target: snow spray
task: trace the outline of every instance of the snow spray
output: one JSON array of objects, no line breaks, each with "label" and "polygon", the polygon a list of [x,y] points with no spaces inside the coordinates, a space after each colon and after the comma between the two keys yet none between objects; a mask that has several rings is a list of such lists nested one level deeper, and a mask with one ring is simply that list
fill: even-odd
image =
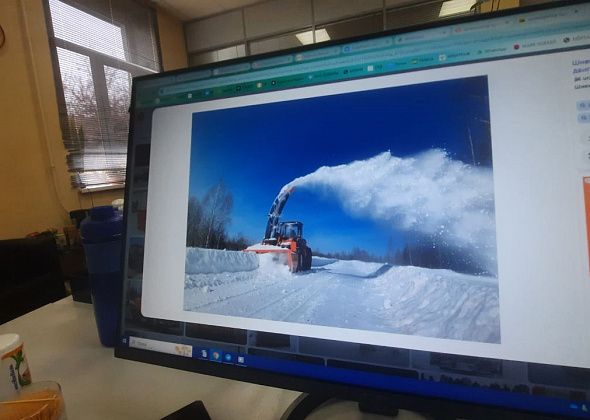
[{"label": "snow spray", "polygon": [[497,274],[493,176],[491,168],[469,165],[449,157],[445,150],[432,149],[416,155],[402,158],[394,156],[388,151],[368,159],[335,166],[324,166],[309,174],[295,179],[283,187],[283,189],[294,187],[323,191],[331,197],[336,197],[346,212],[353,216],[370,218],[375,221],[384,222],[399,231],[416,232],[435,237],[444,245],[468,249],[490,273]]}]

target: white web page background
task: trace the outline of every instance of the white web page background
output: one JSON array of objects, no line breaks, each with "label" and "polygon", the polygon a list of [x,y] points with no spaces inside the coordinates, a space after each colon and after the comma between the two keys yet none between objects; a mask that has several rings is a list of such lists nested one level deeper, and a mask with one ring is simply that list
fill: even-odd
[{"label": "white web page background", "polygon": [[[365,79],[157,109],[153,118],[142,299],[143,316],[238,328],[430,351],[590,368],[590,304],[590,282],[585,231],[582,176],[588,173],[580,148],[580,138],[590,126],[577,123],[576,102],[590,95],[590,91],[575,90],[572,72],[572,59],[590,59],[590,52],[585,50],[459,66]],[[188,200],[192,114],[198,112],[421,83],[482,75],[488,75],[493,153],[500,300],[501,344],[491,344],[309,325],[183,311],[187,207]]]}]

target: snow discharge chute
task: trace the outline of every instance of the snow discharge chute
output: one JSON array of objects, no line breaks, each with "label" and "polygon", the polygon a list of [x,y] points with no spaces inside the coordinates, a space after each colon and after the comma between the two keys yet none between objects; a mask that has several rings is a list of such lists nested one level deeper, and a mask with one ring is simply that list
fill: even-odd
[{"label": "snow discharge chute", "polygon": [[309,174],[295,179],[283,187],[283,191],[290,191],[293,187],[324,191],[331,197],[336,197],[346,211],[353,216],[364,217],[388,224],[398,231],[414,232],[435,237],[443,245],[466,249],[492,274],[497,274],[493,180],[491,168],[469,165],[451,158],[442,149],[434,149],[414,156],[402,158],[394,156],[388,151],[368,159],[331,167],[324,166]]},{"label": "snow discharge chute", "polygon": [[294,188],[294,187],[287,188],[283,187],[273,202],[269,214],[264,238],[272,238],[276,236],[277,232],[280,222],[280,217],[287,201]]}]

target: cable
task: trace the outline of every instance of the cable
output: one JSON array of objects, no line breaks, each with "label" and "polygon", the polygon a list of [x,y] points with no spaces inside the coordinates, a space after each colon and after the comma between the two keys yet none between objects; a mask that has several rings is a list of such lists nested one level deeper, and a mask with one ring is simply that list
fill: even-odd
[{"label": "cable", "polygon": [[0,26],[0,48],[2,48],[4,46],[6,37],[5,38],[5,33],[1,25]]}]

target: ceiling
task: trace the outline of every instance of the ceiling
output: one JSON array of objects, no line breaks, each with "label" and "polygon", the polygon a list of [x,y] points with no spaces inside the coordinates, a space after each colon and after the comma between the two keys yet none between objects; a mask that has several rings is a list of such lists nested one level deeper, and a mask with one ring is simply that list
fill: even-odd
[{"label": "ceiling", "polygon": [[156,4],[183,21],[195,19],[216,14],[260,2],[262,0],[151,0]]},{"label": "ceiling", "polygon": [[[236,9],[258,3],[264,2],[269,0],[150,0],[154,3],[179,19],[183,21],[188,21],[205,17]],[[424,3],[431,3],[437,0],[385,0],[388,7],[394,6],[399,7]],[[528,2],[537,3],[549,0],[520,0],[521,3]],[[470,0],[454,0],[457,2],[466,2]],[[482,0],[485,1],[494,1],[492,0]],[[476,0],[471,0],[472,3]]]},{"label": "ceiling", "polygon": [[[264,2],[269,0],[150,0],[154,3],[179,19],[183,21],[188,21],[205,17],[236,9],[258,3]],[[398,7],[422,3],[430,3],[436,0],[386,0],[386,3],[389,7],[394,6]],[[544,0],[527,0],[538,2]],[[483,0],[486,1],[494,1],[492,0]],[[520,0],[521,2],[526,0]]]}]

